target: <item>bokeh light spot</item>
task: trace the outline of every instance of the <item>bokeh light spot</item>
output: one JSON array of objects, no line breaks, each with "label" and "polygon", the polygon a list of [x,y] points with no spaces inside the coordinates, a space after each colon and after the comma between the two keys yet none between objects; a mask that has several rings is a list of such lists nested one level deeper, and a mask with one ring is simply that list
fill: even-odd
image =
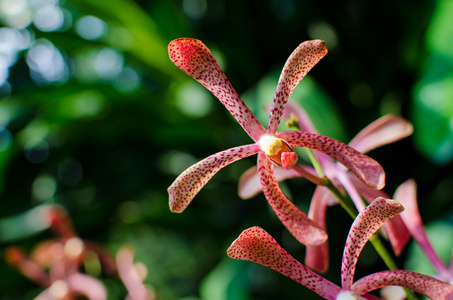
[{"label": "bokeh light spot", "polygon": [[143,210],[138,203],[131,201],[126,201],[121,204],[118,209],[118,214],[121,221],[127,224],[129,224],[137,222],[141,220],[143,214]]},{"label": "bokeh light spot", "polygon": [[57,188],[57,182],[54,177],[53,177],[49,175],[41,175],[37,177],[36,177],[32,185],[32,194],[33,198],[41,202],[48,201],[46,200],[52,199],[56,192]]},{"label": "bokeh light spot", "polygon": [[97,40],[101,38],[106,34],[107,30],[107,24],[102,20],[94,16],[85,16],[81,18],[76,22],[76,32],[83,38],[87,40]]},{"label": "bokeh light spot", "polygon": [[29,50],[26,59],[28,65],[29,65],[32,78],[37,84],[45,84],[66,79],[69,75],[65,60],[60,51],[49,41],[45,39],[41,39],[36,41],[34,45]]},{"label": "bokeh light spot", "polygon": [[141,78],[137,71],[134,69],[130,67],[126,67],[113,79],[112,83],[115,89],[119,91],[124,93],[131,92],[140,88],[141,82]]},{"label": "bokeh light spot", "polygon": [[33,20],[34,25],[40,30],[44,32],[56,31],[63,27],[64,21],[64,15],[62,10],[57,6],[45,6],[38,9],[35,14]]},{"label": "bokeh light spot", "polygon": [[197,20],[202,18],[206,14],[208,6],[207,1],[205,0],[184,0],[183,3],[183,10],[184,12],[189,18]]},{"label": "bokeh light spot", "polygon": [[124,61],[124,57],[121,53],[114,49],[106,47],[102,49],[97,53],[96,58],[94,64],[95,69],[99,77],[104,78],[112,78],[119,74],[123,67]]},{"label": "bokeh light spot", "polygon": [[76,159],[72,158],[66,158],[59,164],[58,169],[58,179],[65,184],[71,186],[73,186],[77,184],[82,180],[83,176],[83,169],[81,165]]},{"label": "bokeh light spot", "polygon": [[48,143],[44,140],[40,139],[35,139],[27,142],[24,149],[25,153],[25,157],[31,162],[35,164],[39,164],[44,162],[45,161],[46,161],[49,156],[50,152],[50,148]]},{"label": "bokeh light spot", "polygon": [[0,15],[3,19],[4,23],[12,27],[21,28],[25,28],[31,23],[32,19],[32,13],[30,9],[27,4],[26,0],[0,0]]},{"label": "bokeh light spot", "polygon": [[212,100],[210,95],[204,87],[192,81],[188,81],[188,82],[181,86],[177,93],[177,98],[176,103],[181,112],[189,116],[196,117],[202,117],[206,115],[210,112],[212,105]]}]

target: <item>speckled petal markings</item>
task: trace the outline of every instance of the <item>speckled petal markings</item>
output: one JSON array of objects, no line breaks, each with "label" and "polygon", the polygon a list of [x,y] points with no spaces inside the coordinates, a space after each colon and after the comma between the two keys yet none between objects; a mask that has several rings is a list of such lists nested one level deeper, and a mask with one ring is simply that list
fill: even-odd
[{"label": "speckled petal markings", "polygon": [[281,73],[270,114],[268,130],[268,133],[275,134],[277,131],[284,108],[290,96],[294,89],[303,78],[311,69],[314,66],[327,54],[327,48],[323,41],[319,40],[313,40],[311,41],[306,41],[300,44],[293,52],[288,59]]},{"label": "speckled petal markings", "polygon": [[181,38],[171,41],[168,47],[169,54],[171,61],[183,71],[192,77],[203,85],[217,97],[255,142],[259,140],[259,137],[266,132],[263,126],[253,114],[241,99],[228,80],[210,51],[201,41],[189,38]]},{"label": "speckled petal markings", "polygon": [[284,131],[277,134],[278,137],[284,139],[293,147],[306,147],[321,151],[338,161],[345,166],[367,185],[375,189],[382,189],[385,184],[385,173],[381,165],[376,161],[369,157],[338,141],[328,137],[306,132],[294,131]]},{"label": "speckled petal markings", "polygon": [[382,287],[394,285],[405,287],[413,291],[423,295],[430,299],[441,300],[453,300],[453,286],[449,284],[436,279],[430,276],[406,270],[392,270],[388,271],[384,271],[372,274],[362,278],[352,285],[352,290],[356,296]]},{"label": "speckled petal markings", "polygon": [[398,202],[393,200],[382,198],[377,198],[357,216],[352,225],[345,245],[343,256],[341,274],[343,290],[351,290],[357,260],[361,251],[368,240],[386,221],[404,210],[403,206]]},{"label": "speckled petal markings", "polygon": [[273,165],[264,153],[259,153],[258,158],[258,171],[265,196],[273,210],[284,225],[301,244],[308,245],[318,245],[324,242],[327,238],[327,234],[312,221],[286,197],[280,188],[273,172]]},{"label": "speckled petal markings", "polygon": [[240,236],[231,244],[227,251],[228,256],[234,259],[250,261],[266,266],[288,277],[310,289],[326,299],[334,300],[336,296],[340,291],[339,287],[310,270],[296,260],[288,253],[265,231],[261,228],[257,227],[252,227],[242,232]]},{"label": "speckled petal markings", "polygon": [[437,254],[433,248],[429,240],[420,215],[417,203],[417,197],[416,193],[417,187],[414,180],[410,179],[399,186],[395,192],[394,196],[395,200],[399,201],[405,208],[404,212],[400,214],[403,221],[406,225],[411,235],[422,249],[425,254],[439,275],[448,274],[447,267],[442,260]]},{"label": "speckled petal markings", "polygon": [[252,144],[233,148],[214,154],[199,162],[193,165],[183,172],[172,184],[168,189],[170,210],[173,212],[182,212],[190,203],[202,187],[222,168],[231,163],[259,152],[261,148],[256,144]]},{"label": "speckled petal markings", "polygon": [[368,152],[374,149],[400,140],[409,136],[413,133],[413,127],[411,123],[400,117],[390,114],[388,114],[374,121],[357,134],[348,145],[353,148],[362,153]]}]

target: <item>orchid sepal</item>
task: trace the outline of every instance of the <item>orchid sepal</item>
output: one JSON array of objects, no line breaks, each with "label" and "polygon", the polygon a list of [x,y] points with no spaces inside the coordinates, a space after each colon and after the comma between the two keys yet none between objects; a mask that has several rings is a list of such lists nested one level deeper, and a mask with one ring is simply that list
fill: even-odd
[{"label": "orchid sepal", "polygon": [[285,64],[279,79],[272,106],[270,113],[268,128],[268,133],[275,134],[277,131],[284,108],[290,96],[295,88],[304,77],[327,53],[327,48],[324,42],[320,40],[312,40],[301,43],[292,53]]},{"label": "orchid sepal", "polygon": [[303,285],[327,299],[335,300],[336,295],[342,290],[338,286],[320,276],[306,267],[295,259],[278,244],[275,239],[260,227],[253,227],[243,231],[240,235],[231,245],[227,250],[228,256],[234,259],[251,261],[268,267],[286,276]]},{"label": "orchid sepal", "polygon": [[362,181],[373,189],[382,189],[385,184],[385,173],[382,167],[378,162],[366,155],[359,152],[345,144],[328,137],[312,133],[297,131],[282,131],[277,134],[277,137],[281,138],[288,142],[293,147],[307,147],[312,149],[321,151],[338,161],[345,166],[352,172]]},{"label": "orchid sepal", "polygon": [[273,165],[264,153],[258,153],[258,172],[260,176],[261,183],[263,187],[263,191],[271,207],[274,211],[279,219],[299,242],[305,245],[319,245],[327,240],[327,234],[304,213],[291,202],[284,194],[280,188],[277,180],[274,175],[273,169]]},{"label": "orchid sepal", "polygon": [[202,187],[222,168],[238,160],[258,153],[261,150],[257,144],[250,144],[248,145],[240,146],[216,153],[193,165],[180,174],[168,189],[169,197],[169,204],[171,212],[182,212],[190,203]]},{"label": "orchid sepal", "polygon": [[351,227],[345,246],[343,256],[341,272],[342,282],[343,289],[350,290],[352,286],[356,263],[360,253],[368,240],[386,221],[400,213],[404,210],[404,207],[397,201],[380,197],[376,199],[361,212],[359,214],[354,221]]},{"label": "orchid sepal", "polygon": [[423,295],[431,299],[442,300],[453,300],[453,286],[447,283],[430,276],[407,270],[389,270],[387,271],[383,271],[369,275],[358,280],[352,285],[351,290],[357,295],[361,295],[383,287],[393,285],[405,287],[415,292]]},{"label": "orchid sepal", "polygon": [[255,116],[245,104],[232,86],[209,49],[204,43],[199,40],[191,38],[179,38],[170,42],[168,46],[169,57],[172,62],[183,71],[206,87],[215,97],[217,97],[254,141],[257,142],[266,131],[263,126]]}]

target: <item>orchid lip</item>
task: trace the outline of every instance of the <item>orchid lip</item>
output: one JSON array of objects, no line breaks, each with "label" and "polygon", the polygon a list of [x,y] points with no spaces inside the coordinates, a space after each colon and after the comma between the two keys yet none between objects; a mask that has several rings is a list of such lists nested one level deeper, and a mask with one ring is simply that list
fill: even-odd
[{"label": "orchid lip", "polygon": [[267,134],[262,136],[258,142],[260,148],[272,162],[276,164],[276,165],[285,169],[291,169],[297,163],[298,157],[292,148],[286,141],[282,139],[272,135]]}]

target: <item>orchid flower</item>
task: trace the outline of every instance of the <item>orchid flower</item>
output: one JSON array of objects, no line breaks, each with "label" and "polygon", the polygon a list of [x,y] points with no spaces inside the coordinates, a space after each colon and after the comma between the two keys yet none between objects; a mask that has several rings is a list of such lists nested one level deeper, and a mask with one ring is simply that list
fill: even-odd
[{"label": "orchid flower", "polygon": [[26,254],[24,250],[13,246],[7,248],[2,252],[6,262],[17,269],[26,277],[37,284],[45,288],[35,299],[40,300],[69,300],[81,295],[91,300],[107,300],[107,291],[100,280],[92,276],[80,272],[82,264],[88,260],[94,261],[96,259],[101,267],[104,274],[114,278],[119,275],[128,292],[126,300],[151,300],[155,298],[151,290],[144,285],[139,270],[145,270],[144,266],[133,263],[134,252],[131,246],[122,246],[116,255],[116,262],[108,251],[98,244],[82,239],[78,236],[66,211],[60,206],[52,205],[42,211],[42,221],[49,225],[50,229],[57,234],[59,238],[43,241],[36,245],[30,255]]},{"label": "orchid flower", "polygon": [[264,193],[271,207],[282,222],[295,237],[300,242],[305,245],[318,245],[325,241],[327,237],[326,233],[313,222],[288,199],[281,190],[275,177],[274,166],[290,170],[296,165],[298,157],[292,147],[308,147],[323,152],[332,157],[347,167],[359,178],[374,188],[381,189],[384,185],[385,175],[383,169],[376,161],[346,145],[331,138],[312,133],[297,131],[285,131],[277,133],[278,128],[284,108],[293,90],[308,72],[327,52],[325,44],[319,40],[307,41],[299,45],[290,56],[284,67],[279,80],[270,114],[267,131],[241,99],[228,80],[210,51],[201,41],[189,38],[182,38],[171,41],[168,47],[170,58],[175,65],[206,87],[224,105],[252,139],[254,143],[229,149],[212,155],[188,168],[176,179],[168,189],[170,210],[174,212],[182,212],[189,204],[204,185],[223,167],[240,159],[253,155],[258,154],[257,168]]},{"label": "orchid flower", "polygon": [[453,299],[453,286],[429,276],[410,271],[400,270],[381,271],[364,277],[357,281],[353,282],[356,265],[359,255],[368,240],[385,222],[405,209],[396,201],[383,198],[378,198],[359,213],[352,225],[344,248],[341,272],[341,287],[335,284],[314,272],[295,259],[287,252],[265,231],[258,227],[253,227],[246,230],[234,241],[226,252],[231,258],[256,262],[272,269],[298,282],[326,299],[335,300],[379,299],[367,293],[386,286],[402,286],[433,299],[439,300],[444,299]]},{"label": "orchid flower", "polygon": [[[365,153],[381,146],[395,142],[412,134],[413,128],[409,122],[402,118],[394,115],[388,114],[374,121],[353,138],[348,145],[361,153]],[[365,205],[362,199],[363,193],[359,192],[363,190],[374,195],[369,202],[380,196],[386,198],[391,198],[380,190],[376,190],[361,182],[355,184],[354,176],[343,165],[336,163],[322,152],[314,152],[325,174],[338,190],[345,190],[351,198],[359,211],[363,210]],[[329,205],[338,204],[338,199],[322,184],[317,186],[312,199],[308,216],[323,229],[326,230],[326,210]],[[408,240],[409,235],[399,216],[384,225],[395,253],[399,255]],[[324,243],[318,246],[307,247],[305,265],[319,272],[325,272],[328,268],[329,263],[328,250],[328,243]],[[288,120],[292,118],[292,122],[296,123],[300,130],[313,133],[317,132],[306,112],[298,103],[289,101],[283,113],[283,118]],[[239,194],[241,198],[246,199],[250,198],[262,191],[259,181],[259,176],[256,169],[252,167],[241,176],[239,186]],[[278,169],[276,176],[278,181],[299,177],[304,177],[312,181],[310,177],[305,176],[306,173],[316,175],[315,169],[297,164],[292,170]],[[304,168],[305,172],[300,172]],[[357,186],[360,185],[360,191]]]},{"label": "orchid flower", "polygon": [[395,193],[395,198],[406,207],[406,210],[401,216],[411,235],[418,244],[429,260],[437,273],[436,278],[449,283],[453,285],[453,265],[451,260],[449,268],[436,253],[428,239],[420,214],[417,203],[416,191],[417,187],[414,180],[408,180],[399,186]]}]

